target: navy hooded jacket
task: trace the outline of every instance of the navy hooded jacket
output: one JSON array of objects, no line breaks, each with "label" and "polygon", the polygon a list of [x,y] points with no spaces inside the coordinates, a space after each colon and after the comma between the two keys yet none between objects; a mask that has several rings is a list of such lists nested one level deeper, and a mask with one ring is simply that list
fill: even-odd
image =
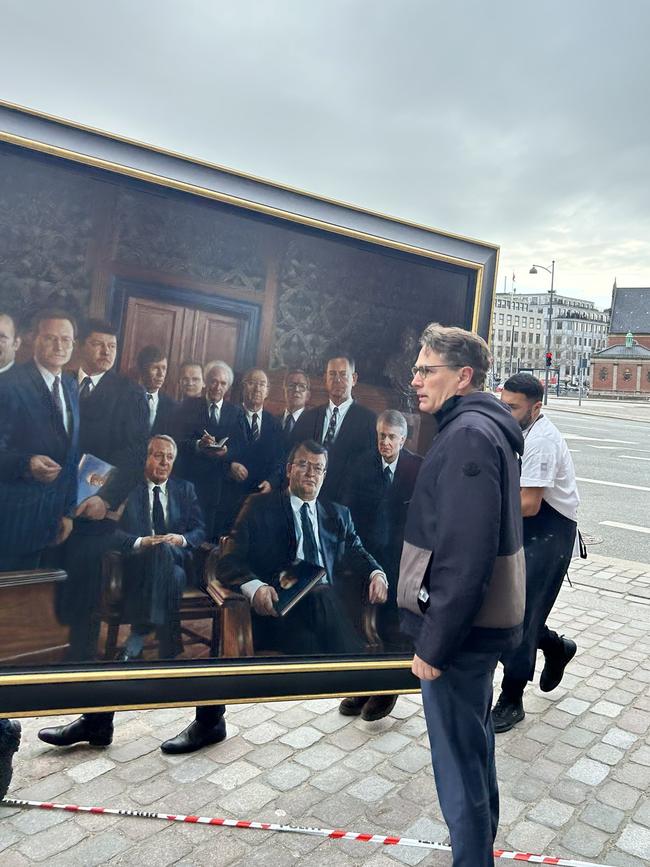
[{"label": "navy hooded jacket", "polygon": [[414,638],[416,655],[441,671],[450,666],[459,651],[499,652],[516,646],[521,640],[525,601],[525,562],[523,550],[518,457],[524,452],[522,432],[507,407],[489,393],[477,392],[449,399],[436,415],[439,431],[422,464],[408,512],[398,589],[398,599],[403,630]]}]

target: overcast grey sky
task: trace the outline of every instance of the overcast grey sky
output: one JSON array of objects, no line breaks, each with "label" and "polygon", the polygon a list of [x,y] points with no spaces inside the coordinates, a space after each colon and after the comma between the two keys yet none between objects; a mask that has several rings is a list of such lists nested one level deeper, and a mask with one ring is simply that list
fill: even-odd
[{"label": "overcast grey sky", "polygon": [[614,276],[622,286],[650,286],[650,66],[648,46],[650,2],[641,0],[347,0],[0,0],[0,98],[359,205],[501,245],[499,288],[515,274],[518,291],[547,290],[549,275],[528,276],[529,265],[556,262],[556,289],[608,306]]}]

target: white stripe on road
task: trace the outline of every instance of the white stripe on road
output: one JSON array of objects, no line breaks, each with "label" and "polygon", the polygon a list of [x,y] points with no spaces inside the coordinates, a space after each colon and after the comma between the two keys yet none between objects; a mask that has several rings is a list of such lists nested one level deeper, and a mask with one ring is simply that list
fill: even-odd
[{"label": "white stripe on road", "polygon": [[650,458],[637,455],[633,455],[621,454],[617,456],[620,458],[626,458],[632,460],[650,461]]},{"label": "white stripe on road", "polygon": [[611,446],[595,445],[590,443],[586,443],[592,448],[597,449],[611,450],[615,450],[619,447],[617,446]]},{"label": "white stripe on road", "polygon": [[612,521],[603,521],[599,523],[606,526],[624,529],[638,532],[646,534],[650,534],[650,528],[634,525]]},{"label": "white stripe on road", "polygon": [[573,449],[569,449],[569,452],[574,453],[581,453],[581,450]]},{"label": "white stripe on road", "polygon": [[635,441],[627,441],[609,438],[599,437],[592,437],[569,433],[563,434],[565,439],[571,439],[591,442],[610,443],[630,445],[633,446],[638,443]]},{"label": "white stripe on road", "polygon": [[650,492],[650,487],[632,485],[608,481],[580,477],[576,477],[577,481],[602,485],[629,489]]}]

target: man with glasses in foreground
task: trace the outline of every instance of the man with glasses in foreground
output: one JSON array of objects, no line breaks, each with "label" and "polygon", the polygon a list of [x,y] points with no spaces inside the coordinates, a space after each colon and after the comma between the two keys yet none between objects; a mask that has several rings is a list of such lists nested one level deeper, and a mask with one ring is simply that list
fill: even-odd
[{"label": "man with glasses in foreground", "polygon": [[411,670],[420,679],[436,784],[441,809],[450,832],[454,867],[486,867],[494,865],[493,846],[498,824],[499,804],[491,713],[493,675],[500,655],[521,641],[525,599],[525,572],[517,454],[523,453],[523,438],[518,424],[498,399],[482,391],[491,360],[485,340],[470,332],[433,323],[424,330],[412,381],[421,411],[435,416],[439,431],[422,464],[408,511],[398,588],[403,630],[412,636],[416,647]]},{"label": "man with glasses in foreground", "polygon": [[[363,649],[361,639],[348,619],[337,590],[343,560],[361,577],[368,580],[368,600],[374,604],[384,604],[387,598],[387,580],[382,568],[364,548],[355,530],[348,508],[318,498],[327,470],[327,450],[320,444],[309,440],[296,445],[289,456],[286,468],[288,490],[250,496],[238,516],[219,564],[219,579],[249,597],[254,612],[259,616],[254,624],[255,642],[288,654],[357,653]],[[285,617],[279,617],[276,608],[282,573],[298,559],[324,568],[326,574],[321,583],[308,592]]]}]

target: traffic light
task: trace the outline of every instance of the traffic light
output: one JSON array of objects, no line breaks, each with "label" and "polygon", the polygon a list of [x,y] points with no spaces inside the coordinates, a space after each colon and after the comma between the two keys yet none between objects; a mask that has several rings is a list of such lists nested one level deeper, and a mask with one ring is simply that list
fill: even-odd
[{"label": "traffic light", "polygon": [[552,366],[553,356],[552,351],[551,353],[550,351],[545,353],[545,357],[546,367],[549,368]]}]

